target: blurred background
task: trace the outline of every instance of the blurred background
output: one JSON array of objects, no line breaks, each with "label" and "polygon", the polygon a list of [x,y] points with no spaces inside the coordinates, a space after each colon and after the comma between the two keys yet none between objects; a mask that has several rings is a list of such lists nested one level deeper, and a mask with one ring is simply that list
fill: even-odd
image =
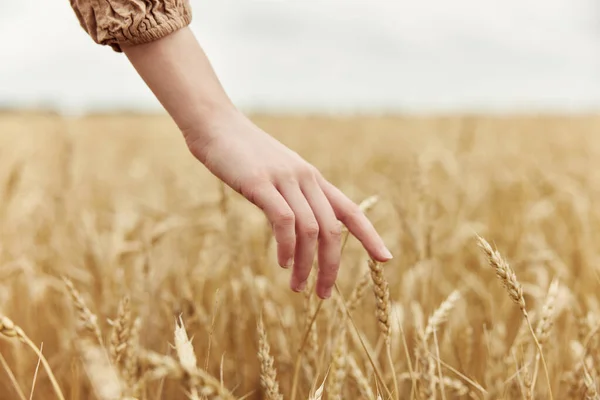
[{"label": "blurred background", "polygon": [[[586,112],[600,108],[600,14],[597,0],[456,0],[451,2],[440,0],[308,0],[297,2],[282,0],[235,0],[193,1],[193,29],[209,56],[228,93],[239,106],[247,110],[277,112],[425,112]],[[50,108],[65,113],[118,110],[161,111],[160,106],[122,55],[93,43],[80,27],[67,1],[26,0],[0,2],[0,108]]]},{"label": "blurred background", "polygon": [[[600,388],[600,269],[600,0],[193,0],[193,29],[232,100],[260,126],[316,166],[326,179],[363,207],[395,258],[382,269],[370,264],[362,245],[351,237],[344,248],[338,284],[344,299],[352,299],[357,324],[347,324],[339,301],[320,303],[310,290],[300,297],[289,290],[290,272],[277,267],[276,243],[261,211],[221,183],[191,155],[178,129],[123,55],[97,44],[84,32],[67,0],[0,0],[0,315],[12,319],[42,350],[68,400],[125,398],[187,400],[196,380],[182,370],[172,349],[174,322],[182,317],[200,366],[238,398],[265,399],[259,382],[278,382],[283,395],[305,399],[326,380],[325,399],[375,399],[375,390],[397,388],[397,398],[414,398],[416,381],[422,399],[535,399],[597,399]],[[0,338],[0,399],[56,399],[36,354],[14,338]],[[480,234],[509,261],[520,283],[506,293],[473,235]],[[550,371],[547,379],[538,367],[540,342]],[[262,371],[271,350],[278,373]],[[17,333],[0,317],[0,336]],[[296,351],[306,345],[300,373]],[[374,379],[374,364],[380,365],[383,379]],[[105,388],[118,390],[118,395],[100,396]],[[112,362],[102,361],[104,343]],[[361,390],[360,373],[370,382]],[[260,318],[265,326],[254,336]]]}]

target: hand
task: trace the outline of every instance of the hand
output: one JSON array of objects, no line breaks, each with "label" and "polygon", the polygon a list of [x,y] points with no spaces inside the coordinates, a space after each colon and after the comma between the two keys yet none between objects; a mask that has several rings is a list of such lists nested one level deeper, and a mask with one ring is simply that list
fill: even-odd
[{"label": "hand", "polygon": [[213,121],[200,132],[189,131],[184,133],[191,152],[215,175],[262,210],[272,225],[277,245],[278,263],[285,268],[294,267],[290,283],[293,291],[301,291],[305,289],[314,258],[317,245],[319,270],[316,291],[319,298],[329,298],[338,273],[341,254],[341,226],[338,220],[348,227],[349,231],[358,238],[372,257],[381,262],[393,258],[372,225],[356,204],[351,201],[339,190],[323,178],[319,171],[294,152],[256,126],[239,112],[232,112]]},{"label": "hand", "polygon": [[341,253],[341,227],[338,220],[347,226],[350,232],[359,239],[372,257],[381,262],[393,258],[374,228],[358,207],[335,187],[325,180],[317,170],[295,153],[253,124],[235,108],[220,84],[208,59],[190,29],[184,28],[168,36],[142,45],[123,46],[123,50],[135,68],[180,128],[192,153],[215,175],[262,210],[272,225],[277,244],[278,263],[284,267],[293,267],[290,285],[294,291],[304,290],[318,244],[318,264],[317,295],[322,298],[329,298],[338,273]]}]

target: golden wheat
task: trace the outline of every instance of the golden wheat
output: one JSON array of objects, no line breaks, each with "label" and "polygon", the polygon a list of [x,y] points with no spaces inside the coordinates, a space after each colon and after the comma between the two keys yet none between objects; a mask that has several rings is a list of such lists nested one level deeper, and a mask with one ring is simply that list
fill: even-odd
[{"label": "golden wheat", "polygon": [[266,334],[265,328],[261,317],[258,321],[257,328],[258,332],[259,344],[258,357],[261,364],[261,383],[265,392],[265,398],[268,400],[282,400],[283,396],[280,394],[279,387],[277,380],[277,373],[274,364],[274,360],[270,353],[270,346]]},{"label": "golden wheat", "polygon": [[[600,302],[597,295],[597,228],[600,224],[600,164],[599,118],[594,116],[295,117],[253,115],[255,122],[317,166],[324,176],[360,205],[396,257],[384,265],[370,261],[362,245],[344,228],[343,257],[334,298],[321,302],[314,295],[314,271],[305,297],[288,290],[290,272],[277,267],[275,242],[261,211],[219,182],[190,155],[175,126],[164,116],[104,115],[71,118],[52,114],[6,113],[0,116],[0,309],[0,324],[0,398],[24,400],[32,392],[36,399],[228,399],[290,398],[397,399],[562,399],[598,398],[597,385],[600,375]],[[480,232],[479,246],[491,268],[481,268],[472,233]],[[550,384],[538,378],[541,366]],[[493,239],[494,248],[482,238]]]}]

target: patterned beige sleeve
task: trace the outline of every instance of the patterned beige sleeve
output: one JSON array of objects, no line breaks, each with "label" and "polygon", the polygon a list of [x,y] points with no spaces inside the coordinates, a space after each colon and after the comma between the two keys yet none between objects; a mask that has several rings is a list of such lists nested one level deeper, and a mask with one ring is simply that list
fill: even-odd
[{"label": "patterned beige sleeve", "polygon": [[96,43],[111,46],[116,52],[122,52],[121,45],[131,45],[147,43],[164,37],[190,24],[192,17],[189,0],[70,0],[71,5],[82,27]]}]

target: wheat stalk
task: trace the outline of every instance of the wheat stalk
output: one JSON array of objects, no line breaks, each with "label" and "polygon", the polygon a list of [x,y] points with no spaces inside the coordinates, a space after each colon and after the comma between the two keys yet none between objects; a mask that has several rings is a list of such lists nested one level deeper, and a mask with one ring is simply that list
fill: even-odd
[{"label": "wheat stalk", "polygon": [[527,311],[522,287],[517,279],[516,275],[510,266],[502,257],[498,251],[493,250],[489,243],[481,236],[477,236],[478,240],[479,246],[487,256],[489,264],[496,272],[497,276],[513,301],[518,304],[523,315],[527,323],[528,327],[536,345],[544,367],[549,393],[550,399],[553,400],[552,387],[546,362],[542,350],[541,346],[534,331]]},{"label": "wheat stalk", "polygon": [[[443,376],[442,380],[444,387],[453,390],[455,395],[462,396],[468,396],[474,399],[479,399],[478,395],[467,385],[462,381],[458,379],[451,378],[447,376]],[[422,373],[413,373],[412,375],[409,373],[403,373],[399,375],[399,380],[411,380],[414,378],[421,379],[423,375]],[[436,375],[432,380],[435,384],[441,386],[440,382],[440,378]],[[426,377],[427,381],[429,381],[429,377]]]},{"label": "wheat stalk", "polygon": [[64,396],[48,362],[45,357],[20,327],[14,324],[14,322],[7,317],[0,314],[0,335],[12,339],[14,338],[19,340],[32,349],[41,362],[51,382],[54,391],[57,397],[61,400],[65,400]]},{"label": "wheat stalk", "polygon": [[356,382],[362,398],[367,399],[372,399],[375,397],[373,392],[366,377],[358,365],[355,359],[352,355],[348,355],[348,364],[350,373]]},{"label": "wheat stalk", "polygon": [[314,380],[317,370],[319,345],[318,340],[318,326],[316,318],[313,322],[317,306],[315,299],[312,295],[315,282],[314,275],[309,275],[309,283],[304,292],[304,306],[305,322],[304,329],[308,331],[307,342],[304,351],[305,356],[303,365],[307,375],[307,379],[310,381]]},{"label": "wheat stalk", "polygon": [[0,353],[0,363],[7,374],[12,385],[16,392],[18,397],[19,397],[19,400],[26,400],[25,394],[23,392],[13,372],[10,368],[6,360],[3,356],[1,352]]}]

